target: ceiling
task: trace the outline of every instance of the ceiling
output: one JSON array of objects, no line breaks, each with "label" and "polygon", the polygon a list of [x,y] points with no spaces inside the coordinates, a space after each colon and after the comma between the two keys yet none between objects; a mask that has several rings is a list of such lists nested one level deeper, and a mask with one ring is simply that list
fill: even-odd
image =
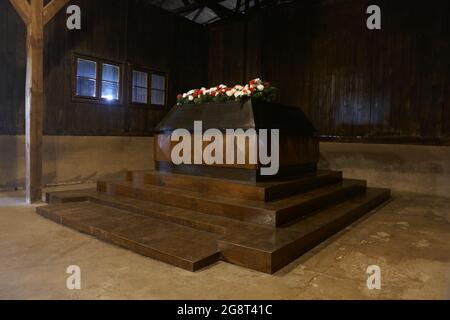
[{"label": "ceiling", "polygon": [[295,0],[149,0],[148,2],[156,6],[179,15],[199,24],[206,25],[221,20],[229,18],[241,17],[247,13],[266,7],[292,2]]}]

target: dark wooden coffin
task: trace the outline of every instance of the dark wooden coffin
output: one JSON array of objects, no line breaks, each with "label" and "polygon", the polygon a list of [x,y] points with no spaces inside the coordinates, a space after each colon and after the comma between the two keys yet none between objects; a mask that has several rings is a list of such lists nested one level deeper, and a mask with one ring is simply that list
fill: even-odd
[{"label": "dark wooden coffin", "polygon": [[[155,129],[155,168],[159,171],[251,181],[265,180],[282,176],[296,176],[306,173],[316,171],[319,158],[319,141],[316,135],[317,131],[300,108],[290,107],[275,103],[266,103],[252,98],[238,102],[216,103],[176,106],[172,108]],[[204,131],[211,128],[219,129],[224,132],[228,129],[254,129],[258,132],[262,129],[280,129],[280,135],[279,149],[280,153],[280,170],[276,176],[261,176],[261,163],[255,164],[248,163],[237,165],[173,165],[171,158],[172,149],[176,143],[171,141],[171,133],[177,129],[185,129],[193,133],[195,121],[202,121]],[[248,145],[242,147],[248,149]],[[204,147],[208,146],[204,142]]]}]

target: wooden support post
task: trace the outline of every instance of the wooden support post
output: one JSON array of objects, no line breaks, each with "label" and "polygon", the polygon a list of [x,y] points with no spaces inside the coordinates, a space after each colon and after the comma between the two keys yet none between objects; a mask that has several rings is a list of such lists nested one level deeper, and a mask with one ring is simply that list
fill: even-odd
[{"label": "wooden support post", "polygon": [[29,204],[40,201],[42,197],[42,149],[43,139],[42,135],[43,131],[43,42],[43,0],[31,0],[31,12],[30,23],[27,28],[27,57],[26,80],[26,93],[25,97],[26,119],[26,199]]},{"label": "wooden support post", "polygon": [[43,57],[44,27],[69,0],[53,0],[44,7],[44,0],[9,0],[27,26],[27,45],[26,88],[25,97],[26,119],[26,171],[26,199],[29,204],[37,202],[42,199],[42,164],[43,130],[44,96],[43,89],[44,85],[43,68]]}]

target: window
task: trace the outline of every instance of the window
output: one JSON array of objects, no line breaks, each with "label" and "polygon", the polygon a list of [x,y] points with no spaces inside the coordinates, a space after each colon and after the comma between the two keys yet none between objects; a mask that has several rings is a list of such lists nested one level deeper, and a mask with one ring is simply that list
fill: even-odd
[{"label": "window", "polygon": [[102,86],[101,95],[102,99],[105,99],[109,101],[115,100],[119,100],[119,91],[120,81],[119,83],[120,68],[117,66],[109,64],[103,64],[102,71],[103,69],[102,76]]},{"label": "window", "polygon": [[96,97],[97,71],[97,64],[96,62],[83,59],[77,59],[77,76],[76,95],[84,97]]},{"label": "window", "polygon": [[165,106],[166,104],[167,78],[165,74],[159,73],[154,72],[147,70],[132,68],[131,75],[132,73],[131,86],[131,102],[134,104],[160,106]]},{"label": "window", "polygon": [[166,88],[165,81],[165,76],[157,74],[152,74],[152,83],[151,98],[151,102],[153,105],[164,106],[165,104],[165,94]]},{"label": "window", "polygon": [[[106,60],[80,55],[75,55],[73,66],[73,99],[79,102],[88,102],[110,104],[121,104],[123,97],[123,82],[124,76],[122,64],[113,62]],[[125,78],[130,78],[130,82],[127,94],[130,104],[143,106],[164,107],[167,103],[167,74],[160,72],[151,71],[150,69],[132,67]]]},{"label": "window", "polygon": [[119,102],[121,99],[121,69],[120,65],[94,58],[76,57],[76,77],[74,94],[75,98],[80,98],[84,100],[113,103],[111,102]]},{"label": "window", "polygon": [[133,69],[132,76],[132,103],[147,104],[148,102],[148,73],[140,71],[134,70]]}]

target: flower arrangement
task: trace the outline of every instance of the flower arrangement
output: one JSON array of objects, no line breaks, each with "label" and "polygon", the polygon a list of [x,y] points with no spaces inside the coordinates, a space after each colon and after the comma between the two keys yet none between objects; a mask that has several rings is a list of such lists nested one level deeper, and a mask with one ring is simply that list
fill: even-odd
[{"label": "flower arrangement", "polygon": [[229,87],[225,85],[221,85],[209,89],[203,88],[199,89],[195,89],[183,94],[179,94],[177,97],[177,105],[196,104],[200,104],[212,102],[216,102],[239,101],[248,98],[254,98],[269,102],[273,101],[277,89],[268,82],[265,82],[258,78],[250,81],[245,86],[237,85],[233,87]]}]

